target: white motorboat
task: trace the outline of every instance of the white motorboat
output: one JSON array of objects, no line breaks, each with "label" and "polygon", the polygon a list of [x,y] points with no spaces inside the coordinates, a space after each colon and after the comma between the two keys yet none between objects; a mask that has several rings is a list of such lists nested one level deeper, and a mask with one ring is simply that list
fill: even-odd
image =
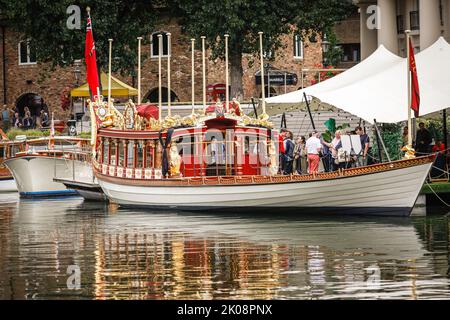
[{"label": "white motorboat", "polygon": [[45,197],[77,195],[76,191],[67,188],[61,183],[53,181],[55,176],[62,177],[71,177],[76,173],[79,175],[86,171],[86,165],[81,161],[73,157],[74,150],[81,150],[84,146],[88,145],[88,140],[69,137],[54,137],[54,142],[49,142],[50,138],[43,138],[17,142],[11,142],[6,144],[7,148],[5,160],[4,162],[14,177],[17,187],[21,197]]}]

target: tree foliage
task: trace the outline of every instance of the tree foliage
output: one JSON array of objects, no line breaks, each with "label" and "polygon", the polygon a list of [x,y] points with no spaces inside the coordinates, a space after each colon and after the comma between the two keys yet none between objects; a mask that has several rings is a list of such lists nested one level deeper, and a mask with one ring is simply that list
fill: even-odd
[{"label": "tree foliage", "polygon": [[[188,36],[198,38],[202,35],[207,36],[207,44],[212,51],[214,58],[219,57],[223,58],[224,48],[223,35],[227,32],[230,36],[230,57],[232,90],[242,93],[242,55],[247,53],[255,55],[259,52],[258,31],[264,32],[264,43],[266,52],[274,52],[283,45],[279,36],[291,32],[293,27],[297,30],[308,30],[313,32],[307,35],[314,38],[319,34],[328,30],[338,21],[346,17],[351,11],[352,5],[350,0],[164,0],[155,1],[147,0],[126,1],[115,0],[0,0],[0,14],[6,18],[9,25],[15,28],[24,38],[31,39],[31,43],[37,50],[37,59],[42,62],[49,62],[53,66],[64,66],[72,64],[75,59],[83,58],[86,18],[86,7],[90,5],[99,66],[106,70],[108,59],[108,39],[113,37],[113,70],[134,75],[137,62],[137,36],[144,36],[144,44],[157,21],[161,16],[162,9],[171,16],[178,17],[183,29]],[[69,30],[66,25],[68,17],[67,9],[72,3],[81,7],[81,30]]]},{"label": "tree foliage", "polygon": [[[113,70],[128,74],[133,74],[136,68],[137,60],[137,37],[146,35],[152,30],[155,20],[154,2],[145,0],[131,1],[109,0],[20,0],[0,0],[1,13],[6,20],[8,25],[19,31],[23,39],[30,39],[30,44],[36,48],[38,62],[49,62],[51,66],[64,66],[72,64],[75,59],[83,59],[87,12],[85,7],[90,6],[93,23],[93,29],[99,66],[106,70],[108,62],[108,39],[113,38]],[[81,10],[81,28],[72,30],[67,27],[67,21],[70,15],[66,9],[73,4],[78,5]]]},{"label": "tree foliage", "polygon": [[[258,54],[259,50],[258,31],[264,32],[264,40],[265,52],[274,52],[283,46],[280,36],[295,31],[303,37],[309,36],[313,41],[323,32],[330,31],[335,22],[342,20],[354,9],[352,1],[338,0],[273,0],[269,1],[261,0],[224,0],[220,1],[204,0],[171,0],[169,8],[175,8],[176,15],[181,17],[181,22],[186,33],[193,37],[207,36],[207,44],[213,54],[212,58],[223,58],[224,52],[223,34],[230,34],[229,45],[231,72],[241,74],[232,76],[232,90],[242,91],[242,68],[241,62],[243,54]],[[302,30],[311,31],[303,34]]]}]

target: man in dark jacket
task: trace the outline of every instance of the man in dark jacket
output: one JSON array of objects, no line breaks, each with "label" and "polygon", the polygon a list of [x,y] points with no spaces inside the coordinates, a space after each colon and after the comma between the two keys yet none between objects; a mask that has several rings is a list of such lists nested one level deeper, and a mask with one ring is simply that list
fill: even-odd
[{"label": "man in dark jacket", "polygon": [[288,175],[292,174],[293,173],[293,169],[294,151],[295,145],[292,140],[292,133],[288,130],[285,135],[284,144],[284,153],[282,153],[283,160],[284,164],[284,169],[283,174]]},{"label": "man in dark jacket", "polygon": [[422,156],[430,153],[430,145],[432,141],[432,138],[430,132],[425,128],[425,124],[422,122],[420,123],[419,124],[419,130],[417,131],[416,140],[416,144],[415,149],[417,153],[418,156]]}]

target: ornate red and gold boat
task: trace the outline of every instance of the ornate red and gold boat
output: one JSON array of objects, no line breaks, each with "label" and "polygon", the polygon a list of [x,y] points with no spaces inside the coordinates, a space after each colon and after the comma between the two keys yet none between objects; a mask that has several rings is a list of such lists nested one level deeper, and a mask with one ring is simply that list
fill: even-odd
[{"label": "ornate red and gold boat", "polygon": [[227,113],[223,115],[209,114],[193,114],[187,117],[167,117],[162,123],[152,118],[146,119],[139,116],[134,105],[130,100],[123,115],[111,105],[90,103],[93,122],[93,168],[101,188],[110,200],[124,206],[190,210],[265,210],[277,212],[284,210],[300,213],[325,213],[406,216],[410,214],[433,162],[434,156],[423,157],[313,175],[278,175],[278,132],[272,129],[271,123],[264,117],[258,119]]}]

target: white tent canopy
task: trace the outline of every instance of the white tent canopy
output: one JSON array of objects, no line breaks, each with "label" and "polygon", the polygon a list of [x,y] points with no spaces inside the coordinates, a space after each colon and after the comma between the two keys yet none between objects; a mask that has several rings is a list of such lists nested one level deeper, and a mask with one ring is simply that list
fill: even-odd
[{"label": "white tent canopy", "polygon": [[[381,45],[370,57],[354,67],[330,79],[310,87],[297,91],[266,99],[268,109],[284,111],[302,103],[304,94],[315,97],[323,103],[328,104],[359,117],[371,123],[375,120],[385,123],[394,123],[407,120],[408,116],[407,109],[407,59],[402,58],[395,55]],[[416,60],[421,97],[420,115],[427,115],[450,107],[450,45],[441,37],[436,43],[420,53],[416,55]]]}]

